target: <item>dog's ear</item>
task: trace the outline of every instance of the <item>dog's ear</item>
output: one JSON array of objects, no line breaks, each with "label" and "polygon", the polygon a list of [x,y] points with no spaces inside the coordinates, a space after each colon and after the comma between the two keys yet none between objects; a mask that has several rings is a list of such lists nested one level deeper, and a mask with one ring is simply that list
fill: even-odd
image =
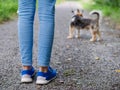
[{"label": "dog's ear", "polygon": [[84,13],[84,10],[82,8],[81,13]]},{"label": "dog's ear", "polygon": [[71,12],[74,13],[73,9]]},{"label": "dog's ear", "polygon": [[80,12],[79,8],[78,10],[77,8],[77,12]]}]

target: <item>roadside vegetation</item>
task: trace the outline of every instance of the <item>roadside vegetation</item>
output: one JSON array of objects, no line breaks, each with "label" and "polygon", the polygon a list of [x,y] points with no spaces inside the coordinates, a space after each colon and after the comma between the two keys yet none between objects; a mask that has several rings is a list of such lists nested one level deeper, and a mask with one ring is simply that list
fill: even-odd
[{"label": "roadside vegetation", "polygon": [[104,16],[110,17],[112,20],[118,23],[120,23],[120,17],[119,19],[120,13],[120,0],[78,0],[82,2],[84,7],[89,10],[98,9],[98,10],[102,10]]},{"label": "roadside vegetation", "polygon": [[0,0],[0,23],[4,21],[10,20],[12,17],[16,15],[17,9],[17,4],[18,0]]},{"label": "roadside vegetation", "polygon": [[56,0],[57,2],[55,3],[59,4],[65,1],[66,0]]},{"label": "roadside vegetation", "polygon": [[[119,19],[120,9],[120,0],[73,0],[76,1],[80,1],[81,4],[82,2],[83,7],[84,7],[89,10],[96,9],[102,10],[104,16],[110,17],[110,18],[116,22],[120,23],[120,17]],[[11,19],[18,14],[15,12],[17,12],[18,4],[18,0],[0,0],[0,23],[4,21],[7,21]],[[71,1],[69,0],[57,0],[57,4],[59,4],[65,1]]]},{"label": "roadside vegetation", "polygon": [[[0,0],[0,23],[5,22],[3,21],[7,21],[15,17],[16,16],[17,16],[18,0]],[[59,4],[65,0],[57,0],[57,4]]]}]

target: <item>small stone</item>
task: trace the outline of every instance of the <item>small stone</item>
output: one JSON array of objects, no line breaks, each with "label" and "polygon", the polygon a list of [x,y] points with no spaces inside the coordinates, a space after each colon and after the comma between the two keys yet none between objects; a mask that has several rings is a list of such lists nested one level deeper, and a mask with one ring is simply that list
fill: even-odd
[{"label": "small stone", "polygon": [[104,45],[105,46],[107,46],[106,42]]},{"label": "small stone", "polygon": [[58,63],[58,65],[62,63],[60,62],[56,62],[57,65]]},{"label": "small stone", "polygon": [[72,59],[73,58],[68,58],[67,61],[71,61]]},{"label": "small stone", "polygon": [[69,46],[68,44],[66,47],[67,49],[71,47]]},{"label": "small stone", "polygon": [[119,55],[115,55],[114,53],[113,57],[117,57]]},{"label": "small stone", "polygon": [[71,79],[74,81],[77,81],[77,79],[75,78]]},{"label": "small stone", "polygon": [[116,24],[115,28],[119,30],[120,30],[120,25],[118,24]]},{"label": "small stone", "polygon": [[62,80],[58,81],[61,83],[64,83],[64,81]]},{"label": "small stone", "polygon": [[112,60],[108,60],[111,62],[112,62]]},{"label": "small stone", "polygon": [[79,49],[80,48],[75,48],[75,51],[78,51]]},{"label": "small stone", "polygon": [[82,84],[83,80],[82,82],[79,78],[78,81],[76,84],[78,85]]},{"label": "small stone", "polygon": [[95,57],[96,60],[100,60],[100,58],[99,57]]},{"label": "small stone", "polygon": [[79,82],[75,84],[79,85],[82,83]]},{"label": "small stone", "polygon": [[82,77],[77,77],[77,79],[80,79]]}]

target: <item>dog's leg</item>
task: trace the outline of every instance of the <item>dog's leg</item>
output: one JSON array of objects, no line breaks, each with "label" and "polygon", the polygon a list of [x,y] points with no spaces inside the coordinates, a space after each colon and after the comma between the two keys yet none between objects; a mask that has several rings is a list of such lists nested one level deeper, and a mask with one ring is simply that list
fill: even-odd
[{"label": "dog's leg", "polygon": [[98,41],[99,41],[103,40],[101,38],[101,34],[98,29],[97,33],[98,37]]},{"label": "dog's leg", "polygon": [[96,41],[96,31],[95,31],[91,29],[90,30],[92,36],[93,37],[89,40],[93,42]]},{"label": "dog's leg", "polygon": [[76,38],[80,38],[80,29],[79,29],[77,30],[76,31]]},{"label": "dog's leg", "polygon": [[69,36],[66,38],[70,39],[73,38],[74,26],[70,26],[69,29]]}]

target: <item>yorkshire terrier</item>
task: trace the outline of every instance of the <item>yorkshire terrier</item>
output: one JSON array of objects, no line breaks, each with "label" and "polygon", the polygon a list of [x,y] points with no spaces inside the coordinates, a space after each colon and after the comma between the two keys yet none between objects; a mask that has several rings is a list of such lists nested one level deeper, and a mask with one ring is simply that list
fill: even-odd
[{"label": "yorkshire terrier", "polygon": [[98,16],[94,19],[92,18],[87,18],[83,17],[83,12],[82,12],[78,9],[74,11],[71,12],[74,14],[71,20],[69,27],[69,36],[66,38],[70,39],[73,38],[73,34],[76,28],[76,33],[77,31],[76,36],[76,38],[80,38],[80,31],[81,29],[85,29],[90,30],[92,37],[90,40],[90,41],[94,41],[93,42],[97,40],[97,36],[98,36],[98,40],[101,40],[101,35],[99,29],[100,25],[101,13],[100,11],[92,11],[91,10],[90,15],[94,15],[94,14]]}]

